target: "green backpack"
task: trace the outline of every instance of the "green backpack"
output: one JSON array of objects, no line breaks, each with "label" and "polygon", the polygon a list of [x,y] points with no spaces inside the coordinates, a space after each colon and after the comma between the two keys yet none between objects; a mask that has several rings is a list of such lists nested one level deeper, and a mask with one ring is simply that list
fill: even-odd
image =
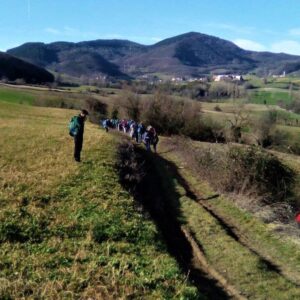
[{"label": "green backpack", "polygon": [[69,135],[73,137],[77,135],[78,133],[79,125],[78,120],[78,116],[73,116],[70,121],[68,126],[69,130]]}]

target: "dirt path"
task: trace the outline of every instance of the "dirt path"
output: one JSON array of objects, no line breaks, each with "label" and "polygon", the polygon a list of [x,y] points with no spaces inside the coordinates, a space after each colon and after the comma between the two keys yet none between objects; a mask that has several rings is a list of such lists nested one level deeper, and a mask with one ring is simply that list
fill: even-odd
[{"label": "dirt path", "polygon": [[211,205],[203,200],[197,200],[198,204],[207,210],[213,217],[217,219],[220,224],[225,228],[228,233],[232,237],[243,246],[250,250],[254,254],[260,258],[268,267],[268,268],[273,270],[285,277],[288,280],[300,287],[300,276],[298,273],[294,272],[287,268],[283,265],[277,262],[269,255],[265,253],[251,240],[246,236],[244,232],[241,232],[237,225],[232,223],[231,219],[219,214]]},{"label": "dirt path", "polygon": [[[260,249],[259,244],[248,237],[246,232],[243,232],[239,229],[238,224],[233,223],[231,219],[224,214],[220,214],[210,202],[219,197],[219,195],[215,195],[212,197],[207,198],[193,186],[193,184],[184,179],[184,168],[189,166],[182,167],[185,162],[177,162],[177,170],[173,174],[176,178],[176,179],[185,190],[188,198],[195,202],[214,218],[224,230],[226,234],[242,247],[248,250],[252,255],[257,257],[262,264],[271,272],[275,273],[284,278],[294,286],[300,288],[300,275],[274,259],[264,251]],[[229,284],[226,279],[216,271],[213,267],[208,264],[204,263],[202,259],[206,259],[203,251],[201,251],[201,247],[197,247],[197,241],[192,238],[192,234],[185,232],[185,234],[191,245],[195,248],[195,252],[203,268],[222,285],[229,295],[234,295],[236,297],[243,297],[240,292],[233,286]],[[171,158],[172,150],[169,149],[162,144],[160,147],[161,156],[174,164]],[[182,176],[176,176],[177,171]]]},{"label": "dirt path", "polygon": [[[209,203],[220,196],[216,195],[212,197],[206,197],[186,179],[184,173],[186,166],[183,161],[174,161],[174,148],[167,147],[161,142],[159,155],[153,155],[145,152],[142,147],[136,147],[145,161],[147,172],[146,179],[138,189],[136,200],[142,203],[161,231],[168,246],[169,251],[177,260],[185,272],[189,274],[189,278],[198,288],[200,293],[204,293],[210,299],[256,299],[261,297],[274,298],[277,293],[285,299],[300,297],[299,282],[298,274],[293,272],[273,259],[264,252],[260,250],[257,244],[238,228],[238,224],[233,223],[232,220],[219,212]],[[219,243],[226,242],[227,251],[231,251],[230,246],[237,254],[237,265],[232,267],[226,263],[228,270],[219,270],[218,263],[214,264],[214,259],[207,256],[210,246],[206,244],[210,237],[206,236],[202,242],[190,221],[181,221],[189,214],[181,200],[184,194],[185,203],[189,201],[196,204],[221,228],[216,236],[222,237]],[[248,262],[251,269],[246,273],[253,274],[255,281],[248,285],[249,277],[244,273],[241,279],[235,274],[232,278],[231,271],[236,272],[239,263],[243,264],[245,258],[246,263]],[[227,257],[225,252],[222,259],[228,262],[233,259],[232,254]],[[266,286],[266,294],[261,291],[264,281],[271,283]],[[177,181],[178,185],[168,185],[167,180]],[[182,195],[177,190],[183,188]],[[197,218],[202,218],[200,213]],[[286,286],[287,292],[283,291]]]},{"label": "dirt path", "polygon": [[[300,276],[298,273],[294,272],[288,268],[284,265],[276,261],[269,255],[262,251],[259,246],[247,237],[247,235],[238,228],[238,224],[234,224],[231,219],[222,214],[222,215],[209,203],[211,199],[212,200],[219,197],[218,193],[212,197],[207,198],[196,189],[189,183],[184,179],[184,172],[180,172],[180,168],[179,171],[183,177],[177,179],[187,192],[187,196],[196,202],[210,214],[214,218],[218,221],[225,230],[232,238],[250,251],[257,256],[267,265],[270,270],[273,270],[285,277],[288,280],[292,282],[298,286],[300,286]],[[168,147],[163,143],[159,146],[163,157],[170,160],[170,155],[168,155],[170,152]],[[186,162],[181,162],[182,165]]]},{"label": "dirt path", "polygon": [[220,214],[208,201],[218,198],[220,196],[217,194],[207,198],[193,187],[193,186],[184,179],[184,173],[179,171],[183,176],[177,179],[186,191],[188,197],[196,202],[210,214],[214,218],[218,221],[220,225],[224,228],[228,235],[234,239],[237,242],[254,254],[259,257],[262,262],[267,265],[270,270],[273,270],[283,276],[288,280],[300,287],[300,275],[287,268],[283,265],[274,260],[271,256],[266,254],[258,245],[248,238],[246,234],[239,229],[237,224],[233,224],[232,219]]},{"label": "dirt path", "polygon": [[[137,155],[141,161],[137,160],[133,163],[139,165],[143,160],[143,166],[147,171],[142,182],[136,186],[134,196],[137,202],[141,203],[143,207],[155,222],[165,241],[169,252],[176,259],[182,270],[186,273],[188,278],[198,289],[200,294],[204,295],[209,299],[235,299],[242,300],[247,299],[219,273],[208,263],[203,252],[187,227],[182,225],[179,220],[179,212],[175,209],[170,208],[168,201],[166,201],[168,191],[164,188],[163,183],[159,178],[154,162],[156,158],[140,149],[142,147],[136,147],[135,151],[141,155]],[[123,160],[124,165],[128,167],[132,161],[127,161],[133,157],[127,154]],[[144,157],[148,158],[144,161]]]},{"label": "dirt path", "polygon": [[191,246],[193,250],[196,265],[201,267],[201,269],[205,271],[209,276],[213,278],[218,282],[220,286],[222,286],[229,296],[235,299],[243,300],[248,298],[241,295],[241,294],[235,287],[228,283],[228,281],[218,272],[209,264],[205,256],[205,255],[198,245],[196,241],[192,236],[188,229],[182,226],[181,229]]}]

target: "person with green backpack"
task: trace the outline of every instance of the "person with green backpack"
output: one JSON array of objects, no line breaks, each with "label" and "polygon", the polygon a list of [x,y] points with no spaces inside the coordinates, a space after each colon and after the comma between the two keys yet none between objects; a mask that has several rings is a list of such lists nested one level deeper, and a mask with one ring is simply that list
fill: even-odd
[{"label": "person with green backpack", "polygon": [[84,123],[85,122],[88,115],[88,111],[84,109],[83,109],[78,116],[73,116],[69,124],[69,133],[74,139],[74,157],[75,161],[80,162],[81,158],[80,157],[83,143]]}]

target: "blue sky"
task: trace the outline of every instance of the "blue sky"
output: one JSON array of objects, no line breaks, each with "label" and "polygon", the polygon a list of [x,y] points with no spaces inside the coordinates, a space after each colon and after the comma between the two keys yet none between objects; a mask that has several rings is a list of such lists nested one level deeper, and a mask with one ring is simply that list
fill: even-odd
[{"label": "blue sky", "polygon": [[261,51],[283,52],[300,55],[300,0],[145,0],[9,0],[0,0],[1,15],[0,22],[0,50],[6,50],[26,42],[40,41],[46,43],[56,41],[78,41],[98,39],[126,39],[145,44],[152,44],[168,37],[191,31],[201,32],[230,40],[245,49]]}]

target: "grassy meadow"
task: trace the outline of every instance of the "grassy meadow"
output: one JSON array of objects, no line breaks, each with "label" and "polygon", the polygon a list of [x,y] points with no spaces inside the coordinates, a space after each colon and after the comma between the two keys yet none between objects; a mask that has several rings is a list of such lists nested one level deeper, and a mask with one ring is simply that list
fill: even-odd
[{"label": "grassy meadow", "polygon": [[[0,299],[205,299],[215,289],[222,294],[228,285],[233,285],[246,299],[300,299],[299,245],[295,241],[275,234],[271,226],[264,223],[232,200],[229,195],[219,195],[201,206],[198,199],[208,199],[218,193],[194,168],[198,162],[191,162],[192,155],[187,155],[188,145],[201,149],[210,148],[215,155],[227,146],[220,143],[215,144],[190,141],[183,145],[183,150],[176,144],[176,138],[161,137],[158,156],[144,156],[146,165],[150,164],[155,179],[148,188],[150,200],[154,203],[159,199],[164,202],[157,206],[159,216],[160,206],[166,209],[166,215],[174,224],[168,223],[163,230],[155,218],[138,203],[136,198],[121,184],[117,165],[119,158],[119,146],[128,141],[124,136],[104,132],[99,127],[88,122],[86,126],[82,158],[83,162],[79,165],[73,161],[73,140],[68,134],[67,126],[70,119],[85,102],[92,97],[108,105],[109,110],[117,105],[122,113],[126,112],[126,104],[121,90],[101,89],[92,93],[87,86],[71,88],[71,92],[25,89],[0,86],[0,95]],[[288,125],[289,121],[297,119],[298,115],[278,106],[278,101],[290,102],[289,82],[277,80],[264,84],[256,78],[251,78],[256,87],[250,91],[248,99],[228,100],[216,103],[201,102],[203,117],[227,125],[235,117],[237,107],[242,107],[253,123],[270,110],[276,110],[284,122],[276,123],[275,129],[285,132],[285,144],[300,141],[300,127]],[[203,291],[173,252],[165,233],[172,233],[168,226],[188,228],[209,265],[225,278],[225,284],[215,283],[209,272],[197,276],[204,280]],[[298,157],[273,151],[282,160],[297,171],[296,183],[300,181],[300,163]],[[195,264],[193,256],[185,267],[190,268]],[[149,95],[140,95],[139,100],[146,101]],[[173,100],[183,100],[184,97],[175,96]],[[296,186],[296,194],[300,193]]]},{"label": "grassy meadow", "polygon": [[201,296],[197,289],[188,283],[186,274],[182,273],[175,259],[170,256],[159,232],[153,222],[138,210],[131,195],[121,187],[116,169],[117,151],[121,138],[106,134],[94,125],[87,124],[86,128],[82,164],[76,164],[72,159],[73,143],[67,132],[67,122],[76,111],[35,107],[0,101],[0,138],[1,142],[0,157],[0,299],[102,299],[131,298],[154,299],[197,299]]}]

